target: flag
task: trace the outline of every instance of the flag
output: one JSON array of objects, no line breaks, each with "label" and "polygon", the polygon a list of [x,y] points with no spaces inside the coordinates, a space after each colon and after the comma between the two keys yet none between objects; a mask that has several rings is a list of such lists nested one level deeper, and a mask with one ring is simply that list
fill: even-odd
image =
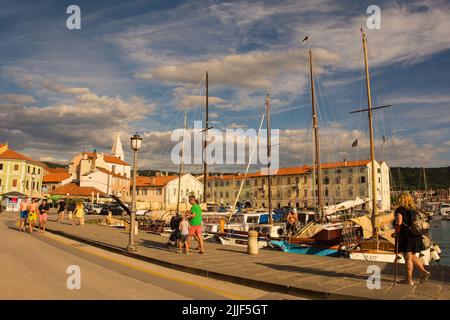
[{"label": "flag", "polygon": [[358,145],[358,139],[356,139],[352,144],[352,148],[355,147],[359,146]]},{"label": "flag", "polygon": [[383,138],[383,143],[387,142],[386,141],[386,139],[384,135],[383,134],[382,140]]},{"label": "flag", "polygon": [[306,36],[303,40],[302,42],[304,43],[308,40],[308,36]]}]

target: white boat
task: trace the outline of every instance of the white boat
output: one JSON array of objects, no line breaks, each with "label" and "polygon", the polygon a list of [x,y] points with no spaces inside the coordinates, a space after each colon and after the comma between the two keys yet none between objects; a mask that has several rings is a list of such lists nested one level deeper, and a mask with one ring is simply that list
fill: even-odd
[{"label": "white boat", "polygon": [[450,213],[450,204],[444,203],[442,203],[440,207],[440,215],[444,216],[448,216]]},{"label": "white boat", "polygon": [[[371,252],[362,250],[360,251],[350,251],[349,255],[350,259],[361,260],[374,262],[378,262],[395,263],[395,254],[391,251],[385,251],[377,250],[377,252]],[[434,260],[432,253],[432,248],[423,251],[419,253],[416,253],[416,256],[420,258],[423,264],[427,266]],[[402,264],[406,263],[402,255],[398,253],[397,258],[398,263]]]}]

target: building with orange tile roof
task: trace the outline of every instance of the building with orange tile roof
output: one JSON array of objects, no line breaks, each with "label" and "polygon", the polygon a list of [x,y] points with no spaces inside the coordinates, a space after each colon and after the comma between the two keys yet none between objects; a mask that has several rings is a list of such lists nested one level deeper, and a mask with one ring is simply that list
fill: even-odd
[{"label": "building with orange tile roof", "polygon": [[[141,202],[140,208],[156,210],[172,210],[176,209],[178,197],[178,187],[179,181],[178,176],[171,175],[173,176],[164,176],[152,177],[138,176],[136,179],[137,202]],[[180,198],[180,209],[185,210],[190,206],[188,203],[188,197],[191,193],[199,199],[203,191],[203,183],[189,173],[188,173],[181,176]]]},{"label": "building with orange tile roof", "polygon": [[[355,199],[356,197],[367,198],[371,197],[371,160],[357,160],[326,163],[321,165],[323,187],[322,192],[325,206]],[[314,166],[304,166],[281,168],[271,176],[272,202],[273,208],[288,206],[300,208],[315,208],[317,199],[317,191]],[[233,205],[243,180],[243,186],[238,202],[249,204],[256,208],[268,206],[268,182],[267,175],[260,172],[254,172],[248,174],[244,180],[244,174],[227,174],[208,178],[207,191],[207,200],[218,204]],[[390,210],[390,189],[389,168],[385,161],[376,161],[377,179],[377,197],[379,208],[383,211]]]},{"label": "building with orange tile roof", "polygon": [[119,133],[116,137],[110,154],[105,154],[96,150],[92,152],[82,152],[73,157],[69,164],[68,171],[74,181],[76,181],[80,187],[92,187],[102,192],[103,194],[120,196],[122,198],[127,199],[130,194],[130,186],[131,166],[125,161],[120,139]]},{"label": "building with orange tile roof", "polygon": [[70,174],[66,168],[46,168],[44,177],[43,178],[43,193],[47,193],[54,190],[59,187],[66,184],[70,183],[73,179],[71,174]]},{"label": "building with orange tile roof", "polygon": [[42,197],[41,189],[44,172],[46,165],[19,152],[10,149],[8,144],[1,143],[0,146],[0,194],[12,192],[17,192],[34,197]]}]

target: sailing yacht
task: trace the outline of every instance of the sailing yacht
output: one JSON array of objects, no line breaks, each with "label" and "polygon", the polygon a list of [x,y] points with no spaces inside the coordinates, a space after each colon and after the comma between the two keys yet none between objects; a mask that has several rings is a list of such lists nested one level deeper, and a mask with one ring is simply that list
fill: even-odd
[{"label": "sailing yacht", "polygon": [[[364,55],[366,82],[368,109],[355,111],[351,113],[368,111],[369,121],[370,147],[371,165],[372,187],[372,209],[370,222],[371,226],[365,228],[363,217],[356,222],[362,224],[365,232],[364,236],[354,248],[347,248],[347,254],[350,259],[384,262],[392,262],[406,263],[401,255],[395,253],[395,239],[391,237],[394,232],[393,225],[394,216],[392,212],[388,215],[381,216],[378,212],[377,201],[376,179],[373,131],[373,124],[372,113],[374,109],[386,108],[391,106],[372,107],[372,102],[369,70],[367,40],[365,32],[361,28],[362,36],[362,43]],[[429,265],[432,260],[439,260],[438,247],[434,244],[429,248],[417,254],[425,265]]]}]

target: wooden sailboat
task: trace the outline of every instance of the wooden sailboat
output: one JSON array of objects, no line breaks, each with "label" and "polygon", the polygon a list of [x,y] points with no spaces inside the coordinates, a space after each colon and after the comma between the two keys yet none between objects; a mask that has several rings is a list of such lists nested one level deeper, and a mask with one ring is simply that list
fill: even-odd
[{"label": "wooden sailboat", "polygon": [[316,106],[315,83],[313,69],[313,58],[312,49],[308,49],[311,98],[311,103],[313,124],[315,155],[313,170],[317,179],[317,201],[316,212],[317,220],[309,223],[296,234],[296,235],[282,239],[274,239],[269,242],[272,247],[287,252],[302,254],[308,254],[324,256],[340,256],[340,247],[344,232],[349,232],[356,235],[360,232],[360,226],[354,226],[352,222],[336,223],[331,222],[327,223],[324,211],[322,189],[322,180],[320,154],[319,125]]},{"label": "wooden sailboat", "polygon": [[[267,246],[267,241],[272,237],[280,237],[284,232],[284,224],[275,224],[272,213],[271,172],[271,159],[270,106],[270,95],[267,94],[265,103],[267,130],[267,146],[268,168],[267,176],[268,180],[268,197],[269,201],[268,216],[268,223],[261,223],[267,212],[256,212],[234,215],[234,206],[233,206],[228,223],[224,224],[221,230],[215,234],[216,241],[226,245],[241,246],[247,246],[249,230],[254,230],[258,232],[258,246],[261,248]],[[239,191],[236,201],[238,200],[240,192]]]},{"label": "wooden sailboat", "polygon": [[[368,60],[368,55],[367,40],[365,32],[361,28],[362,36],[362,43],[364,55],[366,82],[367,97],[368,109],[355,111],[350,113],[364,112],[368,112],[370,141],[371,172],[372,188],[372,212],[371,216],[372,234],[370,238],[360,240],[357,247],[348,251],[349,258],[352,259],[393,263],[396,259],[400,264],[405,262],[402,256],[395,254],[395,243],[391,236],[394,230],[385,232],[382,238],[379,233],[382,217],[378,215],[377,199],[376,178],[375,157],[374,150],[373,127],[373,110],[390,107],[390,105],[372,108],[372,103],[370,79]],[[432,247],[417,254],[426,266],[433,260]]]}]

